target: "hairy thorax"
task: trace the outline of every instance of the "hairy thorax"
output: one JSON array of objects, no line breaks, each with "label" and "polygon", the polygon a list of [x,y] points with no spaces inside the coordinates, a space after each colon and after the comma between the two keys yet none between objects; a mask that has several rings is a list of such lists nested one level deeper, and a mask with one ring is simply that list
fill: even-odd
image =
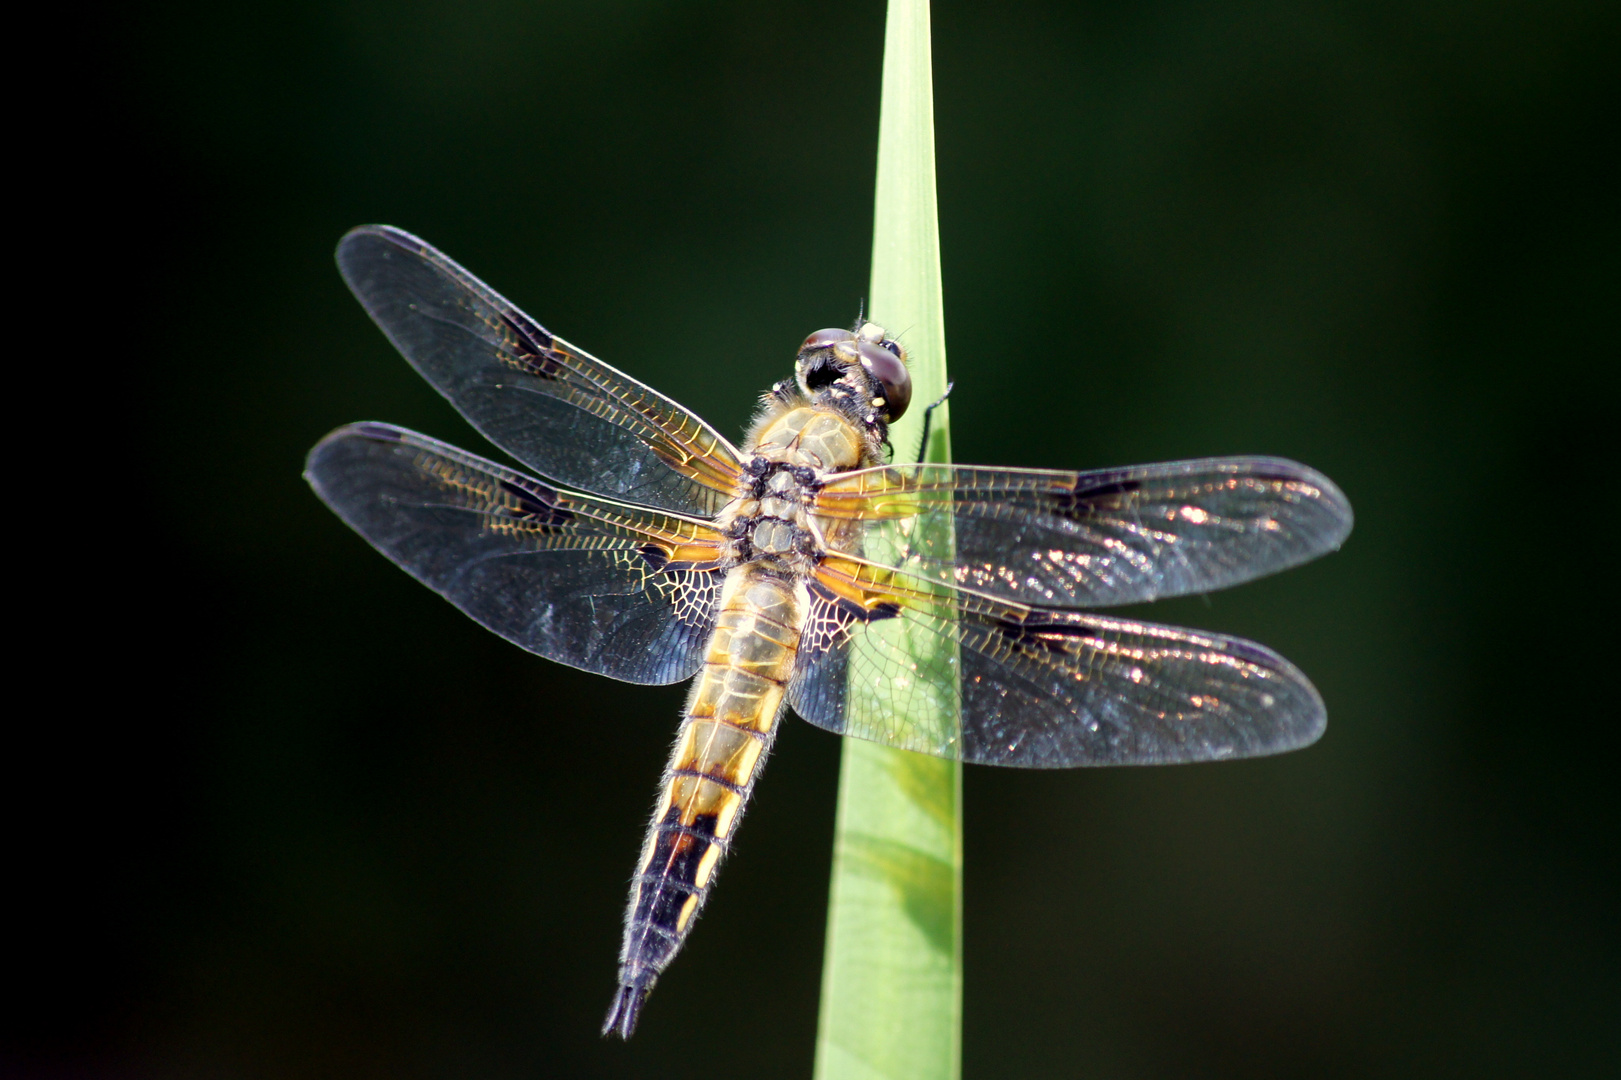
[{"label": "hairy thorax", "polygon": [[837,409],[808,404],[778,404],[771,407],[757,420],[747,444],[743,491],[718,514],[718,523],[731,544],[731,555],[740,563],[754,563],[792,575],[807,574],[824,542],[817,523],[807,511],[823,475],[871,464],[872,446],[861,430]]}]

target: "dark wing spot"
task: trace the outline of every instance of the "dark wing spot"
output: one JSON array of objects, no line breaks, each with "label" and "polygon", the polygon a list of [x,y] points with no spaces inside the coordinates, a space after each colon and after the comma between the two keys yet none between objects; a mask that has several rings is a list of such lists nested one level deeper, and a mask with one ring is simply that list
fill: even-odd
[{"label": "dark wing spot", "polygon": [[1076,499],[1094,499],[1136,492],[1141,489],[1142,483],[1136,480],[1122,480],[1097,483],[1083,489],[1078,483],[1074,489]]},{"label": "dark wing spot", "polygon": [[556,381],[565,377],[566,370],[553,353],[553,337],[533,324],[525,326],[503,312],[499,317],[510,336],[508,348],[522,363],[528,374],[550,381]]},{"label": "dark wing spot", "polygon": [[899,606],[893,602],[882,602],[869,609],[847,598],[841,597],[824,585],[813,580],[808,585],[809,592],[824,605],[824,611],[832,613],[841,625],[848,625],[855,622],[871,622],[896,617],[899,613]]},{"label": "dark wing spot", "polygon": [[1080,519],[1099,512],[1121,510],[1130,500],[1130,496],[1142,489],[1142,483],[1137,480],[1099,481],[1083,487],[1078,481],[1072,491],[1053,494],[1051,501],[1053,511],[1060,516],[1073,519]]},{"label": "dark wing spot", "polygon": [[1138,480],[1119,480],[1096,483],[1083,487],[1078,482],[1069,498],[1077,505],[1100,506],[1117,506],[1125,502],[1125,498],[1141,490],[1143,484]]},{"label": "dark wing spot", "polygon": [[1096,628],[1079,619],[1061,621],[1033,616],[1024,620],[1005,618],[995,619],[993,623],[997,632],[1013,646],[1027,651],[1032,650],[1067,653],[1073,651],[1073,641],[1096,634]]},{"label": "dark wing spot", "polygon": [[661,546],[651,543],[647,543],[640,546],[638,550],[649,567],[655,572],[662,571],[670,562],[669,552]]},{"label": "dark wing spot", "polygon": [[559,526],[574,520],[575,514],[556,505],[557,495],[555,491],[532,481],[498,479],[498,486],[516,501],[516,505],[507,509],[508,516],[544,525]]},{"label": "dark wing spot", "polygon": [[836,603],[837,597],[826,585],[814,580],[807,582],[808,592],[819,601],[830,606]]}]

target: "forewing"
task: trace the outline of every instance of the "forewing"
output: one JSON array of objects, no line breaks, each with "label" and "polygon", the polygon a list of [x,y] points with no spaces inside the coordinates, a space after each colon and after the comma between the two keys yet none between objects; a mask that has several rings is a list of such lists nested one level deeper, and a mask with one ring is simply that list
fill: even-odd
[{"label": "forewing", "polygon": [[683,514],[709,517],[730,497],[739,471],[737,452],[723,436],[673,401],[548,332],[467,271],[421,239],[389,226],[364,226],[348,233],[338,246],[337,259],[346,282],[392,343],[486,437],[529,467],[562,484]]},{"label": "forewing", "polygon": [[1344,496],[1326,477],[1302,465],[1278,458],[1228,457],[1077,473],[948,465],[895,466],[862,470],[833,477],[817,494],[813,512],[828,522],[828,533],[855,542],[849,552],[915,576],[1012,601],[1065,608],[1110,606],[1219,589],[1292,567],[1338,547],[1352,527],[1352,513]]},{"label": "forewing", "polygon": [[338,429],[309,453],[305,475],[320,498],[380,551],[481,624],[530,651],[579,668],[635,683],[664,684],[685,680],[700,668],[724,572],[715,531],[703,522],[562,490],[420,434],[389,425],[368,423]]},{"label": "forewing", "polygon": [[828,558],[811,584],[811,605],[788,694],[794,711],[818,727],[892,746],[976,763],[1034,768],[1189,762],[1267,755],[1307,745],[1320,735],[1326,723],[1322,700],[1302,673],[1271,650],[1242,639],[1080,612],[1035,609],[913,581],[858,563]]}]

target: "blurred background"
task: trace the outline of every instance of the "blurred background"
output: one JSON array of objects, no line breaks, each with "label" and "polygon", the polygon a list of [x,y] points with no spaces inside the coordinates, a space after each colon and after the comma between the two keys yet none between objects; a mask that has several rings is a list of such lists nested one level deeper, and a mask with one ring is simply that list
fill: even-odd
[{"label": "blurred background", "polygon": [[[129,6],[80,28],[108,93],[68,130],[96,166],[63,274],[81,403],[48,444],[66,461],[34,542],[86,584],[56,596],[31,627],[52,705],[30,721],[13,793],[12,917],[0,1073],[44,1077],[808,1076],[812,1061],[838,754],[836,738],[790,721],[708,912],[626,1047],[596,1035],[612,989],[624,893],[684,691],[615,685],[524,654],[477,627],[381,558],[316,501],[299,476],[306,448],[349,420],[390,420],[493,454],[394,352],[342,286],[330,254],[345,228],[379,220],[420,232],[553,329],[737,433],[806,332],[851,321],[866,290],[883,6],[865,3],[175,2]],[[1265,641],[1310,673],[1330,707],[1323,742],[1285,758],[1214,766],[1040,774],[972,768],[966,777],[966,1077],[1616,1076],[1621,1012],[1614,646],[1616,397],[1598,379],[1615,360],[1620,8],[1606,0],[942,4],[934,11],[939,179],[956,458],[960,461],[1074,468],[1246,452],[1291,456],[1327,472],[1353,500],[1358,524],[1343,552],[1266,582],[1138,613]]]}]

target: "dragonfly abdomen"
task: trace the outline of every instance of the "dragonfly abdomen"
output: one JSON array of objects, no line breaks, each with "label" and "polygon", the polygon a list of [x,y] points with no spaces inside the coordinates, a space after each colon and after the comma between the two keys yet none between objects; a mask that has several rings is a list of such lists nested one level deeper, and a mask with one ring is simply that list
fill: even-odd
[{"label": "dragonfly abdomen", "polygon": [[620,966],[620,986],[603,1031],[629,1038],[642,1004],[658,976],[680,948],[701,909],[774,738],[799,639],[801,603],[794,583],[755,563],[732,570],[724,587],[703,669],[691,693],[631,889]]}]

